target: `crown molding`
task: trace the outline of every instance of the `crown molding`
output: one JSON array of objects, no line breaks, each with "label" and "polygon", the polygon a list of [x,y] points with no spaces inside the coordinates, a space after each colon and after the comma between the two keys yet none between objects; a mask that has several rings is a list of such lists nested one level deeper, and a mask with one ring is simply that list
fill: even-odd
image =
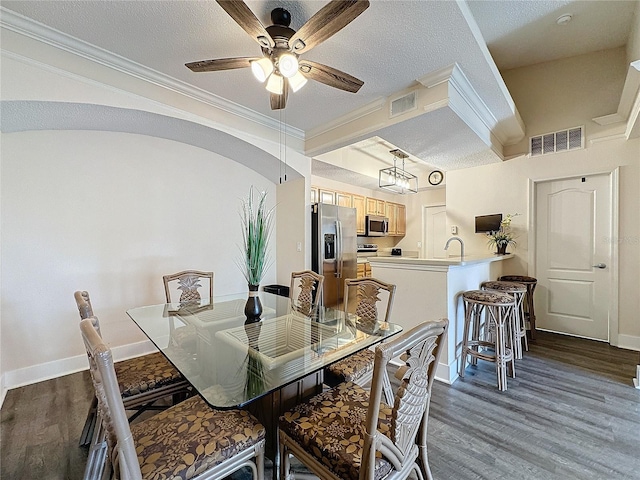
[{"label": "crown molding", "polygon": [[381,110],[387,102],[387,98],[380,98],[369,103],[338,118],[330,122],[315,128],[311,130],[307,133],[306,138],[308,140],[315,138],[333,130],[337,129],[377,111]]},{"label": "crown molding", "polygon": [[[502,146],[516,143],[524,137],[525,133],[524,125],[517,111],[515,113],[513,118],[505,122],[499,122],[487,105],[477,92],[458,64],[456,63],[415,79],[426,88],[432,88],[443,83],[447,83],[457,91],[460,96],[473,112],[476,118],[468,120],[477,125],[478,120],[484,125]],[[467,122],[468,119],[461,117]]]},{"label": "crown molding", "polygon": [[[121,56],[86,42],[40,23],[0,6],[0,27],[14,32],[104,66],[188,97],[230,114],[280,132],[280,125],[279,121],[182,81],[157,71]],[[297,139],[305,140],[305,132],[288,124],[286,128],[288,134]]]}]

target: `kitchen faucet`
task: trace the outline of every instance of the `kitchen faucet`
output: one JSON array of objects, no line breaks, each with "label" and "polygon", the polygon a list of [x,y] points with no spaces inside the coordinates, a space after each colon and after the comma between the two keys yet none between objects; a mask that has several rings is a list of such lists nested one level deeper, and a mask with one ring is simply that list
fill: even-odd
[{"label": "kitchen faucet", "polygon": [[454,237],[449,238],[446,243],[444,249],[444,250],[448,250],[451,241],[456,240],[460,242],[461,253],[460,257],[462,258],[459,260],[463,261],[464,253],[464,244],[463,240],[460,237],[456,236],[452,236]]}]

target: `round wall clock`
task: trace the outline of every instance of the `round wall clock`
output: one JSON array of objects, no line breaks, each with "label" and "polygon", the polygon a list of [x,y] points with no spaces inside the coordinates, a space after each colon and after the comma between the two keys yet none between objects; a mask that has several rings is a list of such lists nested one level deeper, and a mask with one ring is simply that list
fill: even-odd
[{"label": "round wall clock", "polygon": [[439,185],[443,180],[444,176],[442,172],[438,170],[433,170],[429,175],[428,180],[431,185]]}]

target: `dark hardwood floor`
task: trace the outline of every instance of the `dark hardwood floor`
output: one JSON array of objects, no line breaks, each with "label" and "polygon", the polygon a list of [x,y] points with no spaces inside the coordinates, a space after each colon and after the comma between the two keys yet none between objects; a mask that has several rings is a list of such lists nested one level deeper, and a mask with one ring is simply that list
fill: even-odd
[{"label": "dark hardwood floor", "polygon": [[[494,365],[481,362],[477,368],[469,367],[465,378],[452,386],[436,383],[431,408],[429,431],[429,453],[431,467],[436,480],[497,479],[535,480],[602,479],[640,479],[640,391],[631,386],[639,353],[619,349],[600,343],[541,332],[524,359],[516,363],[516,379],[508,378],[508,390],[502,393],[496,390]],[[77,444],[91,398],[91,384],[87,371],[9,391],[1,411],[0,478],[4,480],[33,479],[81,479],[87,450]]]}]

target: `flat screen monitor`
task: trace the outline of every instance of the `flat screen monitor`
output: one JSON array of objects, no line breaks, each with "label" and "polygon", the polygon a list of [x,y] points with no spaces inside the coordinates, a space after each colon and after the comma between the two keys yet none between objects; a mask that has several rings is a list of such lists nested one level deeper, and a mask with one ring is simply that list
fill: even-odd
[{"label": "flat screen monitor", "polygon": [[497,231],[500,229],[500,225],[502,221],[502,214],[493,214],[491,215],[484,215],[475,217],[475,229],[476,233],[483,233]]}]

